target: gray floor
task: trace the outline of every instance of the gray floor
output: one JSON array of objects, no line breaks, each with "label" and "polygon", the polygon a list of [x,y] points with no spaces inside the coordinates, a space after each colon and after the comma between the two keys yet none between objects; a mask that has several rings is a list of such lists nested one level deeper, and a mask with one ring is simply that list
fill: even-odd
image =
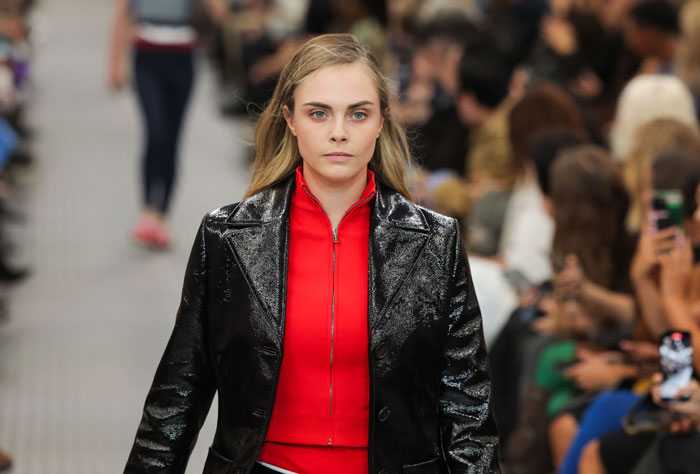
[{"label": "gray floor", "polygon": [[[35,86],[30,120],[37,132],[35,148],[39,160],[34,181],[16,198],[30,220],[10,230],[21,251],[17,259],[34,267],[33,277],[9,292],[11,320],[0,327],[0,446],[12,454],[16,462],[12,474],[108,474],[122,471],[139,420],[142,403],[157,363],[172,326],[189,249],[201,217],[207,211],[240,199],[248,176],[244,163],[241,124],[221,120],[216,110],[213,78],[202,62],[182,148],[179,186],[172,213],[175,244],[171,252],[154,254],[131,244],[128,231],[138,212],[138,156],[140,145],[140,124],[132,94],[110,94],[105,87],[106,46],[112,0],[45,0],[37,13],[37,46],[33,74]],[[202,433],[188,472],[201,472],[206,449],[213,435],[210,421]]]}]

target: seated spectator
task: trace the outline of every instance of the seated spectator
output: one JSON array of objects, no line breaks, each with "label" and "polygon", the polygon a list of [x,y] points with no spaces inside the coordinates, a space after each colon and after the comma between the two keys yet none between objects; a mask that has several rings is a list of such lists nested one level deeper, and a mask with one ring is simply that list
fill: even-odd
[{"label": "seated spectator", "polygon": [[[518,306],[508,319],[490,348],[490,358],[493,390],[492,405],[499,427],[502,444],[505,445],[518,419],[519,405],[522,399],[520,382],[527,370],[523,361],[523,356],[532,334],[529,327],[532,317],[540,311],[537,306],[546,292],[546,286],[535,285],[519,272],[508,274],[512,279],[519,278],[511,283],[519,297]],[[540,132],[532,141],[529,152],[537,170],[537,176],[546,202],[544,208],[551,214],[551,200],[545,197],[550,195],[549,180],[549,168],[560,153],[583,143],[571,130],[564,128],[557,128]],[[472,265],[479,262],[479,259],[473,259]],[[475,284],[486,284],[480,283],[475,280]]]},{"label": "seated spectator", "polygon": [[673,118],[664,117],[651,120],[640,126],[632,138],[630,149],[624,161],[623,175],[631,201],[630,210],[626,219],[626,226],[629,232],[638,233],[645,220],[645,200],[649,199],[643,195],[643,190],[651,188],[651,166],[653,158],[665,151],[679,151],[700,155],[700,132],[697,128]]},{"label": "seated spectator", "polygon": [[624,26],[624,36],[626,45],[643,60],[640,70],[643,74],[657,73],[671,73],[673,69],[673,62],[675,58],[677,45],[680,31],[676,7],[666,0],[642,0],[632,7],[628,15],[628,19]]},{"label": "seated spectator", "polygon": [[503,220],[503,227],[499,247],[499,254],[507,270],[518,270],[534,284],[539,284],[551,277],[550,255],[554,228],[552,220],[542,207],[542,196],[537,183],[535,167],[528,155],[528,147],[533,138],[539,133],[552,128],[569,128],[581,141],[587,141],[589,136],[579,109],[570,97],[559,86],[544,82],[533,85],[513,107],[509,116],[509,135],[513,156],[513,168],[517,178]]},{"label": "seated spectator", "polygon": [[[544,207],[551,210],[556,227],[553,249],[553,263],[562,262],[553,280],[553,292],[540,298],[539,314],[530,325],[536,335],[529,338],[540,343],[526,345],[520,357],[524,360],[535,360],[527,378],[520,394],[537,394],[538,403],[528,399],[531,420],[522,417],[506,448],[507,455],[514,456],[516,447],[534,436],[540,439],[536,446],[547,445],[547,419],[564,412],[576,422],[578,414],[589,398],[587,392],[617,383],[631,374],[623,363],[602,367],[597,354],[603,347],[608,347],[628,331],[634,314],[629,282],[625,276],[633,248],[623,228],[623,218],[627,210],[627,198],[619,170],[605,151],[591,144],[568,148],[560,154],[549,170],[549,191],[552,202]],[[576,429],[567,432],[562,429],[552,439],[551,451],[555,462],[560,462]],[[529,444],[541,459],[548,460],[547,450]],[[583,374],[592,372],[598,377],[589,381]],[[529,469],[522,467],[516,472],[535,472],[531,464]],[[523,452],[519,463],[527,462],[528,453]],[[494,397],[498,387],[494,382]],[[535,435],[527,434],[536,429]],[[548,468],[540,464],[539,469]]]},{"label": "seated spectator", "polygon": [[663,117],[674,118],[681,122],[691,126],[698,125],[692,94],[679,78],[672,76],[651,74],[636,77],[627,84],[618,99],[615,117],[610,136],[610,141],[613,157],[622,163],[629,155],[635,135],[640,126],[654,119]]},{"label": "seated spectator", "polygon": [[[411,79],[404,92],[403,101],[396,105],[401,119],[409,128],[410,135],[415,137],[412,144],[412,153],[419,165],[429,172],[440,170],[450,170],[461,176],[465,174],[465,158],[467,151],[468,128],[460,122],[455,105],[455,100],[459,87],[459,65],[464,46],[476,32],[476,26],[466,18],[458,15],[445,16],[439,15],[426,23],[419,25],[415,33],[415,47],[413,53]],[[421,194],[419,189],[417,193],[419,198]]]},{"label": "seated spectator", "polygon": [[430,178],[431,182],[440,179],[440,185],[429,186],[427,204],[438,211],[461,218],[468,214],[474,203],[490,192],[503,197],[498,201],[504,201],[499,212],[489,212],[497,217],[496,229],[490,232],[486,229],[484,238],[472,240],[469,250],[479,255],[492,255],[496,253],[500,234],[499,230],[507,196],[515,180],[512,163],[512,154],[509,141],[507,122],[513,100],[508,98],[508,85],[511,71],[494,55],[479,55],[465,54],[462,59],[459,72],[460,86],[456,101],[457,111],[463,124],[471,129],[465,166],[467,179],[455,174],[443,174],[442,180],[436,176]]},{"label": "seated spectator", "polygon": [[[545,198],[547,208],[551,209],[555,225],[555,232],[552,248],[552,260],[555,273],[553,281],[556,306],[545,316],[535,321],[537,330],[604,342],[613,326],[627,327],[634,319],[634,306],[631,294],[632,288],[627,274],[634,248],[633,243],[621,225],[622,218],[627,212],[628,200],[619,172],[603,149],[590,145],[567,149],[556,160],[549,171],[549,183],[550,195]],[[567,311],[574,319],[564,316]]]},{"label": "seated spectator", "polygon": [[[598,357],[597,350],[616,347],[618,340],[630,334],[634,321],[635,311],[628,271],[635,246],[622,226],[629,202],[619,171],[606,151],[590,145],[568,150],[557,159],[549,171],[550,200],[556,228],[552,256],[555,271],[554,284],[554,300],[547,315],[534,323],[537,330],[561,335],[566,340],[550,346],[542,355],[538,366],[537,383],[551,392],[547,412],[550,417],[556,417],[550,426],[550,446],[555,467],[559,467],[577,430],[578,418],[589,397],[579,395],[611,387],[636,374],[636,370],[623,363],[609,363],[607,354]],[[571,365],[565,370],[556,367],[562,365]],[[586,347],[591,344],[596,348],[593,352]]]},{"label": "seated spectator", "polygon": [[[664,311],[661,302],[661,289],[659,281],[659,254],[665,251],[673,242],[674,228],[656,232],[653,228],[653,223],[647,219],[642,227],[637,251],[631,267],[630,273],[637,297],[641,317],[652,338],[657,339],[668,326],[668,321],[664,317]],[[665,152],[655,159],[651,168],[651,177],[649,185],[654,187],[642,189],[642,193],[645,197],[644,208],[649,210],[653,189],[685,189],[687,176],[694,176],[696,171],[700,166],[700,155],[680,152]],[[693,243],[700,245],[700,230],[692,219],[695,207],[694,194],[685,192],[687,203],[684,207],[687,214],[685,229]]]}]

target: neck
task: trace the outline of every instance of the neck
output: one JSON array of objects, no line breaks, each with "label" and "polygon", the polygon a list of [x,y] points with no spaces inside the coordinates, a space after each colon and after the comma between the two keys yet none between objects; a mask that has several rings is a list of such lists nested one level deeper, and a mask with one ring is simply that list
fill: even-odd
[{"label": "neck", "polygon": [[367,185],[367,169],[365,168],[355,176],[342,182],[336,182],[325,179],[321,176],[315,173],[308,167],[304,167],[303,172],[304,178],[309,190],[319,201],[330,220],[332,227],[336,229],[348,209],[360,199]]},{"label": "neck", "polygon": [[670,60],[674,58],[676,49],[676,43],[674,39],[667,38],[666,40],[660,43],[660,55],[661,59],[666,60]]}]

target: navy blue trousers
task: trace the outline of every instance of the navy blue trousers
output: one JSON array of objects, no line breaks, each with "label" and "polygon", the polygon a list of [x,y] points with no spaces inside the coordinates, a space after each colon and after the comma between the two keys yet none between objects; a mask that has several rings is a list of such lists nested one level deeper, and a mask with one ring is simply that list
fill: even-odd
[{"label": "navy blue trousers", "polygon": [[142,166],[142,182],[143,204],[166,214],[169,208],[177,170],[177,151],[182,123],[190,96],[194,79],[194,53],[190,51],[149,50],[136,48],[134,62],[135,84],[144,122],[145,138]]}]

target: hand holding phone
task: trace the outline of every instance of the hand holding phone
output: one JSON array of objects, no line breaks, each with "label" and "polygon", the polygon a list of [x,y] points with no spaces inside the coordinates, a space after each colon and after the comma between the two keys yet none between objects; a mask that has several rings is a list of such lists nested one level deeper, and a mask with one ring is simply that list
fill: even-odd
[{"label": "hand holding phone", "polygon": [[670,403],[664,402],[660,397],[660,386],[663,381],[663,375],[659,373],[654,375],[653,379],[654,385],[652,392],[654,402],[674,415],[670,424],[671,431],[675,433],[686,433],[697,428],[698,420],[700,420],[700,385],[697,380],[693,379],[688,386],[682,389],[682,393],[687,394],[687,401],[678,401]]}]

